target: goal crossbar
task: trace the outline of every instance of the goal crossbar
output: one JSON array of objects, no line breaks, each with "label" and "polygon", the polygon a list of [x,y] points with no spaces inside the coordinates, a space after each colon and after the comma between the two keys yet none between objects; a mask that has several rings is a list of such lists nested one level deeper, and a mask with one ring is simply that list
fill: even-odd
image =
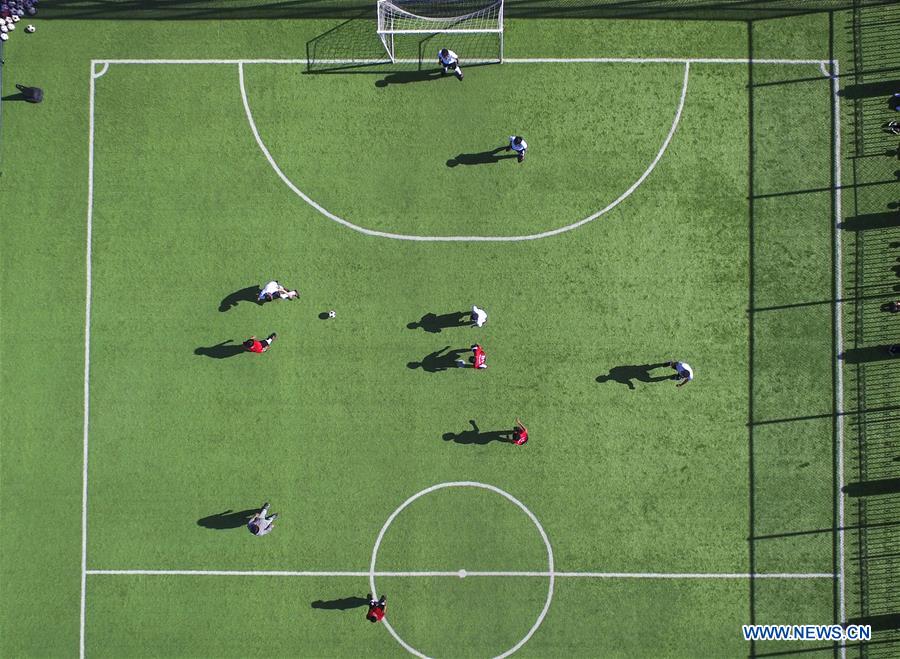
[{"label": "goal crossbar", "polygon": [[502,61],[503,49],[503,16],[504,0],[499,0],[462,14],[452,15],[453,10],[459,10],[466,2],[458,0],[377,0],[377,32],[392,62],[396,62],[394,46],[394,36],[405,34],[497,34],[499,38],[499,56],[498,61]]}]

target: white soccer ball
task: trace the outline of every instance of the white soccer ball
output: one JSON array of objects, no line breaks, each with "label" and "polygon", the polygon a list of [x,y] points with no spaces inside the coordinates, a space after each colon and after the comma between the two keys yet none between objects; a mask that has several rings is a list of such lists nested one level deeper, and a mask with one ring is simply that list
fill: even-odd
[{"label": "white soccer ball", "polygon": [[28,33],[34,33],[36,29],[34,25],[30,24],[26,26],[25,31]]},{"label": "white soccer ball", "polygon": [[8,40],[9,36],[6,32],[0,32],[0,41],[4,41]]},{"label": "white soccer ball", "polygon": [[0,23],[0,33],[5,34],[7,33],[8,29],[6,24],[4,23]]},{"label": "white soccer ball", "polygon": [[11,30],[15,30],[16,27],[15,24],[11,22],[7,24],[8,30],[13,31]]},{"label": "white soccer ball", "polygon": [[19,15],[12,15],[11,17],[13,22],[17,22],[22,19],[20,19]]},{"label": "white soccer ball", "polygon": [[329,310],[327,316],[328,314],[328,318],[335,318],[336,314],[337,313],[333,310]]}]

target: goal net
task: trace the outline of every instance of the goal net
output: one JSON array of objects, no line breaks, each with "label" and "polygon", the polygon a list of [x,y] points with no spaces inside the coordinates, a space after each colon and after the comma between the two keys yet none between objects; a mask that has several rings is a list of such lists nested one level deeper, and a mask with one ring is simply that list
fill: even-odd
[{"label": "goal net", "polygon": [[497,57],[474,59],[461,53],[461,60],[476,63],[503,61],[503,0],[499,0],[490,4],[468,0],[377,0],[377,32],[392,62],[396,62],[395,38],[399,35],[433,35],[442,34],[465,35],[497,35]]}]

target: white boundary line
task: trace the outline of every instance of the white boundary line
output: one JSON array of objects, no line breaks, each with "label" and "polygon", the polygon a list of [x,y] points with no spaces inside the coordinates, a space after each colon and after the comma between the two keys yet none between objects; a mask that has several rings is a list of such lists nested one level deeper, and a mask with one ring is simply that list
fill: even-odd
[{"label": "white boundary line", "polygon": [[[834,280],[836,300],[834,306],[834,325],[836,349],[834,360],[836,380],[837,429],[838,511],[839,560],[838,579],[839,601],[839,622],[843,623],[846,617],[845,604],[845,565],[844,530],[845,526],[844,503],[844,456],[843,437],[844,433],[843,374],[840,356],[843,351],[842,308],[842,249],[841,232],[842,204],[841,187],[842,183],[841,164],[841,121],[839,89],[839,65],[837,59],[831,63],[833,74],[831,78],[834,120],[834,193],[835,215],[834,220],[835,226],[834,257],[835,265]],[[846,658],[846,645],[842,644],[841,649],[842,657]]]},{"label": "white boundary line", "polygon": [[[596,58],[516,58],[504,59],[504,64],[569,63],[669,63],[686,64],[690,63],[721,64],[749,64],[752,60],[745,58],[694,58],[690,57],[674,58],[664,57],[646,58],[598,57]],[[308,59],[254,59],[96,59],[91,62],[105,64],[146,65],[161,65],[184,64],[198,65],[221,64],[265,64],[304,65],[308,64]],[[752,59],[754,64],[803,65],[820,65],[829,64],[831,60],[809,59]],[[391,65],[390,59],[323,59],[316,62],[323,64],[370,65],[380,64]],[[420,64],[420,59],[398,59],[395,63],[406,64]]]},{"label": "white boundary line", "polygon": [[[258,135],[247,102],[243,79],[243,64],[307,64],[303,59],[93,59],[91,63],[89,103],[88,201],[86,235],[86,265],[83,450],[82,489],[82,528],[79,655],[81,659],[85,657],[86,583],[88,575],[283,576],[349,576],[353,577],[394,576],[502,576],[560,578],[721,579],[771,578],[778,579],[839,578],[840,619],[845,618],[844,500],[839,498],[839,533],[840,557],[839,574],[816,573],[660,573],[570,572],[464,572],[334,572],[171,570],[87,570],[87,520],[90,347],[90,329],[92,286],[92,233],[95,109],[95,80],[104,75],[112,64],[238,64],[241,90],[246,111],[258,143],[277,171],[281,174]],[[670,142],[679,121],[685,100],[691,63],[730,64],[748,64],[750,59],[704,58],[533,58],[505,60],[510,64],[531,63],[685,63],[684,81],[678,109],[669,134],[652,165],[632,188],[637,187],[653,169]],[[832,79],[833,99],[836,111],[835,133],[836,223],[841,219],[840,106],[837,91],[839,71],[838,60],[811,60],[765,59],[752,61],[759,64],[818,64],[821,72]],[[843,488],[843,376],[838,364],[837,377],[839,487]],[[842,259],[840,235],[838,230],[835,243],[837,265],[835,275],[838,293],[842,286]],[[839,298],[835,303],[837,343],[839,347],[843,345],[841,303]],[[344,64],[378,64],[381,60],[330,60],[321,63]],[[578,225],[588,222],[616,205],[634,190],[630,188],[624,196],[595,215],[581,221]],[[828,76],[825,64],[833,65],[834,76]],[[485,240],[511,240],[507,237],[489,237]],[[418,60],[398,60],[399,63],[418,63]],[[95,67],[96,63],[104,65],[98,73]],[[842,656],[846,658],[846,646],[842,646]],[[426,237],[409,237],[419,241]],[[449,238],[431,238],[431,240],[445,240]],[[560,233],[559,229],[546,234]]]},{"label": "white boundary line", "polygon": [[541,239],[567,232],[577,228],[598,218],[613,209],[630,196],[652,172],[660,161],[672,139],[679,124],[686,99],[690,70],[690,61],[684,61],[684,71],[682,87],[679,102],[670,130],[654,159],[642,174],[629,188],[613,201],[600,210],[581,220],[562,227],[534,234],[511,236],[430,236],[399,234],[368,229],[352,223],[332,213],[316,202],[298,188],[282,171],[265,145],[255,124],[245,88],[243,63],[238,64],[240,91],[248,122],[258,145],[272,168],[286,186],[313,208],[329,219],[355,231],[366,235],[405,241],[436,242],[515,242]]},{"label": "white boundary line", "polygon": [[579,578],[606,579],[650,579],[671,580],[734,579],[834,579],[836,575],[829,573],[759,573],[755,574],[743,573],[657,573],[611,572],[503,571],[470,571],[466,570],[448,571],[372,571],[277,571],[255,570],[164,570],[142,569],[91,569],[86,571],[86,575],[97,576],[221,576],[244,577],[343,577],[366,578],[373,574],[377,577],[450,577],[461,578],[478,577]]},{"label": "white boundary line", "polygon": [[81,577],[80,593],[79,654],[81,659],[85,657],[86,584],[87,568],[87,510],[89,413],[90,407],[89,387],[90,365],[90,338],[92,283],[92,216],[93,206],[94,132],[95,80],[94,64],[92,61],[89,85],[89,141],[88,164],[88,202],[86,228],[86,255],[85,330],[84,363],[83,420],[82,510]]}]

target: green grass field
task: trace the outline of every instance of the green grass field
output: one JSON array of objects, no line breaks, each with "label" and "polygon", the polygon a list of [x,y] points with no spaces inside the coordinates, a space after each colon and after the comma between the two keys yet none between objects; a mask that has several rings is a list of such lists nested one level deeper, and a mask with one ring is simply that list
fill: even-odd
[{"label": "green grass field", "polygon": [[[830,623],[838,618],[837,555],[832,533],[803,533],[833,527],[832,306],[801,303],[832,298],[832,87],[815,62],[747,63],[746,59],[828,60],[828,18],[813,16],[757,24],[642,21],[509,21],[505,42],[508,58],[662,57],[739,60],[735,62],[514,63],[466,68],[466,78],[391,82],[403,65],[310,75],[303,64],[153,63],[157,59],[293,59],[337,21],[51,22],[7,45],[2,93],[21,81],[46,87],[43,105],[2,104],[2,510],[2,656],[78,656],[105,656],[404,656],[390,632],[363,619],[373,547],[388,518],[411,496],[441,483],[476,482],[498,488],[518,500],[537,520],[495,491],[476,487],[442,487],[415,500],[385,529],[374,570],[378,592],[387,594],[390,627],[425,656],[573,656],[720,657],[814,649],[829,655],[831,644],[745,643],[739,626],[748,623]],[[440,348],[465,349],[477,341],[488,352],[487,370],[410,368]],[[257,539],[239,525],[209,522],[218,512],[251,510],[267,500],[280,515],[273,534]],[[524,240],[407,240],[369,235],[337,223],[305,202],[279,176],[254,138],[254,128],[285,178],[329,212],[364,230],[422,237],[529,237]],[[468,310],[474,303],[490,314],[486,327],[410,328],[425,315]],[[273,278],[301,291],[299,301],[266,304],[225,300]],[[641,381],[645,367],[675,358],[691,363],[697,378],[687,386]],[[447,165],[495,148],[516,132],[530,142],[527,160]],[[508,429],[518,415],[531,430],[528,445],[451,438],[477,425],[483,433]],[[269,353],[218,358],[217,344],[274,332],[279,336]],[[592,221],[554,236],[538,237],[607,210]]]}]

